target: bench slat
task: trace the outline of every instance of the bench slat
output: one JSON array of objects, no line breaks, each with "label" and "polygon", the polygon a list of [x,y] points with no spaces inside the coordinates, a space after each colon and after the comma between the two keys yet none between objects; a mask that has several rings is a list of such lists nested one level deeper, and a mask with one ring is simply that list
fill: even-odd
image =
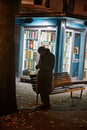
[{"label": "bench slat", "polygon": [[72,83],[71,80],[70,75],[66,72],[62,72],[60,73],[54,73],[53,75],[52,86],[55,87],[63,86],[70,85]]}]

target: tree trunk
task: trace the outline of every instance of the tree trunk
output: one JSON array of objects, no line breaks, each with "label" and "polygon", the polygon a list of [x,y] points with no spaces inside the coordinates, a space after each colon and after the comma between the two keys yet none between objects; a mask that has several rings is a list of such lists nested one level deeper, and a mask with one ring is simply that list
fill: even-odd
[{"label": "tree trunk", "polygon": [[0,115],[9,114],[13,113],[17,111],[16,95],[15,80],[15,48],[14,35],[15,19],[15,0],[1,0],[0,3]]}]

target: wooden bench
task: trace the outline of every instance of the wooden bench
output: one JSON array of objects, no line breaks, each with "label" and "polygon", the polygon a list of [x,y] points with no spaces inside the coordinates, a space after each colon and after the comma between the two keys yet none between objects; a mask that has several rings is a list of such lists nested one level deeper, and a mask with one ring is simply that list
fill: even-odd
[{"label": "wooden bench", "polygon": [[73,81],[72,82],[71,77],[67,72],[64,72],[60,73],[55,73],[53,76],[53,83],[52,84],[53,88],[51,94],[63,93],[67,92],[71,92],[71,96],[69,97],[72,97],[72,92],[74,91],[81,90],[80,97],[81,98],[82,97],[82,93],[85,88],[85,84],[87,84],[87,81],[82,81],[84,80],[80,81],[82,80]]},{"label": "wooden bench", "polygon": [[[61,93],[70,92],[71,93],[70,97],[72,98],[73,97],[72,94],[74,91],[78,91],[78,90],[82,91],[80,93],[80,97],[79,97],[81,100],[83,90],[85,89],[85,84],[87,84],[87,81],[82,80],[72,81],[70,75],[66,72],[62,72],[60,73],[54,73],[53,76],[52,86],[52,90],[50,94],[57,94]],[[32,83],[33,90],[35,91],[36,89],[36,75],[30,75],[30,83]],[[36,103],[38,103],[38,95],[37,93]]]}]

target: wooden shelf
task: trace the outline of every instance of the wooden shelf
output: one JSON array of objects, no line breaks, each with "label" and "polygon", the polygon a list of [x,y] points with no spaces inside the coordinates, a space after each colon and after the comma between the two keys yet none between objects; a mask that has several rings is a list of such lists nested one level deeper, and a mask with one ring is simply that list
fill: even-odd
[{"label": "wooden shelf", "polygon": [[26,4],[22,4],[20,7],[20,13],[27,13],[33,11],[47,12],[51,12],[53,11],[49,8],[44,7],[46,6],[40,5],[36,5]]},{"label": "wooden shelf", "polygon": [[49,16],[54,17],[54,15],[57,16],[64,16],[66,15],[62,12],[56,12],[52,10],[54,9],[48,8],[47,7],[43,5],[39,5],[25,4],[21,4],[19,9],[19,13],[18,11],[15,16],[18,17],[31,17],[35,16],[33,17],[37,16],[37,17],[41,16],[45,17],[43,16],[47,17],[51,17]]}]

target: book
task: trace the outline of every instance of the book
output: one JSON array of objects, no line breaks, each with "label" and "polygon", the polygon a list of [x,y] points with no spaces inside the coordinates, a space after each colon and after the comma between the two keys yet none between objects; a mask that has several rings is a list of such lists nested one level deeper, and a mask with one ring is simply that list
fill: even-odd
[{"label": "book", "polygon": [[33,54],[33,60],[36,60],[37,54],[38,53],[34,51]]},{"label": "book", "polygon": [[31,69],[33,68],[33,64],[32,60],[29,60],[28,64],[28,68]]},{"label": "book", "polygon": [[33,51],[31,50],[26,50],[25,54],[25,58],[28,58],[33,59]]},{"label": "book", "polygon": [[34,41],[30,40],[29,43],[29,48],[32,49],[33,49],[34,45]]}]

